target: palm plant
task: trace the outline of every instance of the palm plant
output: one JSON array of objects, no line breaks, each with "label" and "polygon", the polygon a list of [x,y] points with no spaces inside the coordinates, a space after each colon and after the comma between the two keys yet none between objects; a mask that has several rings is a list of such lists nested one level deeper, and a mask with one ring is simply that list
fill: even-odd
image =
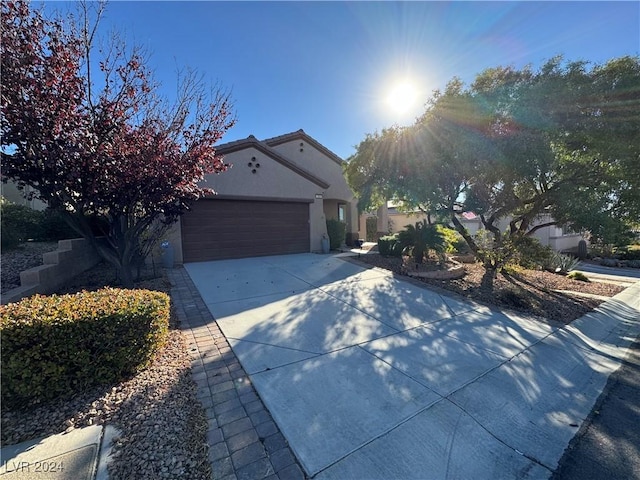
[{"label": "palm plant", "polygon": [[412,225],[406,225],[404,230],[399,233],[399,240],[403,247],[405,253],[409,254],[413,257],[415,264],[419,264],[423,263],[424,253],[430,250],[434,250],[439,253],[444,251],[445,247],[445,240],[443,235],[436,227],[436,225],[431,225],[424,221],[419,221]]}]

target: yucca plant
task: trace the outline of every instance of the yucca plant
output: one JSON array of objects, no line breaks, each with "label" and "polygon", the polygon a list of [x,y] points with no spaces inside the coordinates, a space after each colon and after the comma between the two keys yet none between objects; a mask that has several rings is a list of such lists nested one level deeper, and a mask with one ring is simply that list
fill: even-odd
[{"label": "yucca plant", "polygon": [[445,240],[443,234],[437,229],[436,225],[431,225],[424,221],[420,221],[412,225],[406,225],[404,230],[399,233],[399,240],[403,247],[405,253],[410,254],[417,265],[423,263],[424,253],[431,249],[439,253],[444,251],[445,247]]},{"label": "yucca plant", "polygon": [[551,255],[548,260],[545,266],[547,270],[557,273],[566,273],[576,268],[580,261],[579,259],[574,257],[556,252]]}]

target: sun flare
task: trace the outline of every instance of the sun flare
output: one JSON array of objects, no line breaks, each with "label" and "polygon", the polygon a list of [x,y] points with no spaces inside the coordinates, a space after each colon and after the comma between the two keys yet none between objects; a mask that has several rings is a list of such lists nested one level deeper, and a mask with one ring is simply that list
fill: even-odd
[{"label": "sun flare", "polygon": [[394,85],[394,86],[389,93],[386,100],[387,105],[395,112],[399,114],[402,114],[407,112],[415,106],[418,98],[418,92],[414,84],[408,81],[403,81]]}]

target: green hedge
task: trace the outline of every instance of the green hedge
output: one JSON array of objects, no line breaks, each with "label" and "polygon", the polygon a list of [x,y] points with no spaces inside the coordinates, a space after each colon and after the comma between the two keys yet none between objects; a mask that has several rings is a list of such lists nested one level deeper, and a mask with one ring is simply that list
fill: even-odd
[{"label": "green hedge", "polygon": [[40,211],[34,210],[27,206],[14,204],[0,197],[0,219],[2,235],[0,237],[0,243],[2,250],[9,250],[28,240],[43,241],[55,241],[72,238],[76,238],[79,236],[66,222],[61,213],[55,210],[47,209]]},{"label": "green hedge", "polygon": [[371,242],[377,242],[377,217],[373,216],[375,217],[370,217],[366,218],[366,241]]},{"label": "green hedge", "polygon": [[336,250],[344,243],[346,234],[346,224],[336,219],[329,219],[326,221],[327,231],[330,242],[330,250]]},{"label": "green hedge", "polygon": [[398,233],[393,235],[385,236],[380,238],[377,243],[379,253],[384,256],[402,257],[403,248],[401,242],[399,241],[399,237]]},{"label": "green hedge", "polygon": [[95,292],[82,292],[72,295],[33,296],[18,302],[0,307],[0,332],[2,336],[1,364],[2,376],[1,394],[3,407],[11,408],[22,407],[78,392],[93,386],[121,381],[148,365],[159,347],[166,342],[170,312],[170,299],[165,293],[151,291],[106,288]]},{"label": "green hedge", "polygon": [[40,224],[44,213],[32,209],[26,206],[13,204],[4,200],[0,200],[0,219],[2,235],[0,237],[2,251],[14,248],[21,243],[29,239],[35,239],[40,237]]}]

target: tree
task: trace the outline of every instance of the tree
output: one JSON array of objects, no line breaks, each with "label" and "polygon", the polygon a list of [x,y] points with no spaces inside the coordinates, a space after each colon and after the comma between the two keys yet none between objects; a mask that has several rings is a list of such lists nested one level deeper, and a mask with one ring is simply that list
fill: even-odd
[{"label": "tree", "polygon": [[[94,245],[103,258],[115,266],[124,285],[132,286],[133,269],[141,263],[160,233],[178,218],[193,201],[214,191],[198,185],[206,174],[224,172],[228,167],[213,147],[235,121],[229,96],[217,86],[207,92],[201,78],[192,71],[178,77],[179,90],[176,102],[170,104],[159,97],[144,56],[138,47],[129,50],[114,37],[98,63],[94,59],[94,39],[104,5],[99,5],[94,24],[89,21],[90,12],[84,3],[79,23],[74,16],[66,23],[58,18],[44,18],[42,11],[32,11],[25,1],[2,3],[2,42],[1,46],[2,90],[2,176],[37,190],[37,196],[62,212],[71,226]],[[104,234],[104,242],[96,237]]]},{"label": "tree", "polygon": [[[637,126],[640,109],[640,63],[638,58],[624,57],[590,69],[585,62],[563,63],[561,58],[552,59],[535,72],[528,68],[499,67],[482,72],[469,88],[456,79],[451,81],[443,93],[435,91],[424,114],[413,126],[367,137],[347,165],[346,174],[351,187],[359,194],[363,205],[384,198],[392,198],[446,215],[485,267],[487,284],[515,253],[518,243],[544,226],[569,223],[580,229],[594,226],[580,211],[589,208],[621,220],[629,219],[640,205],[630,189],[638,180],[629,178],[626,172],[637,168],[640,151]],[[457,217],[467,210],[479,215],[490,241],[480,244],[468,233]],[[499,228],[499,221],[508,218],[510,222],[505,232]],[[545,214],[552,214],[552,220],[540,223]],[[589,203],[580,205],[575,199],[588,199]]]}]

